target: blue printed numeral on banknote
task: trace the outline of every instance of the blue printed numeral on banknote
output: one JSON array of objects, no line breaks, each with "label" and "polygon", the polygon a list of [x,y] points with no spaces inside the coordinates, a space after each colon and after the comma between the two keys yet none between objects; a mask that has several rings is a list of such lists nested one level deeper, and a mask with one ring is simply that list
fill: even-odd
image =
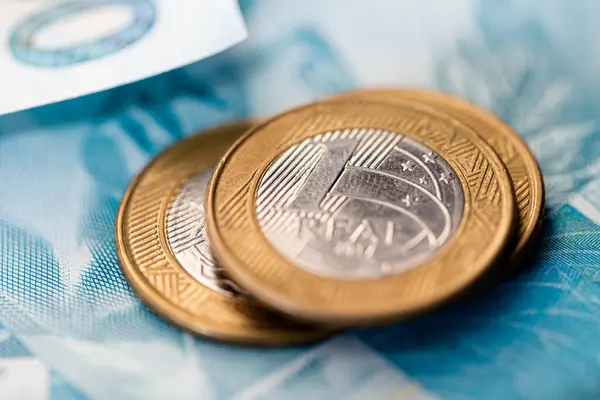
[{"label": "blue printed numeral on banknote", "polygon": [[[153,0],[94,0],[85,2],[77,1],[62,3],[47,8],[27,17],[16,25],[10,38],[10,47],[14,57],[25,63],[39,67],[63,67],[103,57],[117,52],[139,40],[150,31],[155,22],[156,12]],[[43,29],[62,20],[75,17],[79,14],[85,13],[107,5],[120,5],[128,7],[132,16],[131,21],[128,25],[111,35],[98,38],[89,42],[68,47],[52,49],[44,49],[35,46],[35,36]]]}]

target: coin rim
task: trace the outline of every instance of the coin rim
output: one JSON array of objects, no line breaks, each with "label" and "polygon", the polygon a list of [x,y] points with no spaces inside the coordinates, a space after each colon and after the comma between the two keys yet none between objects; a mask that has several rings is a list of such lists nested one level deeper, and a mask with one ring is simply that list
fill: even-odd
[{"label": "coin rim", "polygon": [[[453,119],[457,120],[464,125],[469,126],[467,122],[460,121],[460,116],[454,115],[445,108],[447,107],[461,113],[475,114],[475,118],[481,123],[489,126],[499,136],[506,138],[517,151],[518,156],[522,158],[527,170],[527,176],[531,183],[531,212],[528,216],[523,234],[519,236],[519,229],[516,233],[517,239],[513,244],[504,266],[508,269],[507,273],[511,273],[519,267],[521,262],[535,244],[534,236],[539,233],[543,220],[545,208],[545,187],[540,166],[532,151],[522,137],[509,124],[493,113],[472,102],[448,93],[416,88],[380,88],[378,89],[363,89],[355,91],[344,92],[325,98],[324,101],[354,98],[365,98],[383,102],[408,101],[416,101],[431,107]],[[485,135],[479,134],[476,129],[469,127],[479,136],[495,151]],[[515,195],[514,182],[510,169],[506,168],[510,179],[513,184],[513,192]],[[523,222],[517,207],[517,216],[519,227]],[[502,162],[502,157],[497,153]],[[442,107],[439,103],[445,103]]]},{"label": "coin rim", "polygon": [[[191,313],[174,302],[164,297],[146,277],[141,271],[132,256],[126,233],[126,219],[132,197],[145,177],[153,171],[155,165],[174,152],[178,151],[188,143],[200,140],[204,143],[210,143],[211,139],[225,131],[240,129],[241,134],[228,133],[233,137],[238,137],[258,123],[258,119],[245,119],[229,123],[216,125],[191,135],[173,144],[156,155],[132,180],[123,196],[117,213],[114,234],[119,265],[130,287],[144,305],[161,318],[189,332],[214,341],[245,346],[278,347],[294,344],[302,344],[314,342],[332,334],[333,329],[302,330],[302,334],[295,329],[290,329],[289,335],[281,328],[274,333],[263,328],[257,330],[232,328],[227,324],[223,325],[225,329],[219,329],[219,325],[204,323],[202,317]],[[178,262],[168,242],[166,222],[169,209],[182,187],[195,175],[212,166],[195,167],[189,174],[168,186],[169,190],[161,195],[157,228],[160,235],[156,239],[158,246],[172,268],[181,270],[186,275],[212,298],[223,296],[199,282]],[[216,162],[220,157],[215,157]]]},{"label": "coin rim", "polygon": [[[429,295],[428,300],[415,304],[404,304],[393,311],[382,312],[378,310],[366,313],[329,311],[317,306],[308,306],[296,303],[287,297],[270,292],[255,281],[253,274],[230,250],[225,238],[220,234],[216,220],[215,199],[217,187],[223,171],[233,153],[237,151],[241,145],[269,124],[281,118],[311,108],[333,103],[366,103],[389,106],[390,103],[350,99],[322,101],[296,107],[272,117],[248,131],[231,146],[217,165],[209,182],[205,199],[205,208],[207,215],[207,231],[213,247],[213,254],[230,275],[254,295],[256,299],[294,318],[313,322],[358,325],[369,323],[380,323],[414,316],[441,305],[457,297],[495,265],[510,243],[516,224],[515,214],[516,210],[511,181],[504,165],[491,146],[484,141],[467,126],[461,123],[462,127],[485,156],[499,174],[498,184],[504,200],[500,209],[506,217],[500,220],[498,230],[501,234],[490,241],[488,258],[481,260],[482,265],[477,269],[470,269],[470,279],[465,279],[466,284],[450,289],[442,296]],[[288,262],[292,268],[302,269],[276,250],[261,231],[262,245]],[[267,168],[276,158],[271,159],[254,168],[258,174],[249,182],[260,182],[260,178],[265,172]],[[461,235],[467,220],[463,218],[450,240],[444,247],[450,247]],[[461,181],[461,186],[465,194],[465,199],[471,201],[467,183],[461,172],[453,167]],[[406,101],[420,109],[424,108],[431,114],[444,116],[430,106],[421,103]],[[314,135],[299,137],[290,145],[280,150],[279,155],[292,145]],[[258,184],[251,183],[253,192],[251,196],[255,205]],[[253,207],[250,218],[254,224],[259,224]],[[333,278],[326,278],[311,274],[327,281],[344,281]],[[439,257],[439,253],[424,264],[427,265]],[[416,140],[422,142],[419,138],[406,134]]]}]

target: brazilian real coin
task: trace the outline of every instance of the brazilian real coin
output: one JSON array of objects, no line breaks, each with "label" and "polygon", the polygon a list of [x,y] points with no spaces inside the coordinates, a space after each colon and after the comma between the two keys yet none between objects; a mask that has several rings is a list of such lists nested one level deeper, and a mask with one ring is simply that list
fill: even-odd
[{"label": "brazilian real coin", "polygon": [[516,207],[505,167],[490,146],[465,125],[420,103],[400,105],[357,99],[346,99],[312,104],[283,113],[252,129],[234,144],[220,161],[209,184],[206,197],[207,229],[215,255],[229,274],[259,300],[289,315],[303,320],[344,325],[382,322],[407,317],[434,307],[460,294],[488,271],[507,247],[515,226]]},{"label": "brazilian real coin", "polygon": [[389,90],[367,90],[344,93],[334,97],[332,99],[359,98],[383,101],[404,103],[417,101],[432,106],[437,110],[452,116],[471,128],[485,140],[497,153],[505,165],[512,181],[517,204],[519,221],[518,233],[509,256],[503,264],[501,274],[514,272],[521,264],[522,259],[527,255],[535,243],[541,229],[544,206],[544,185],[539,165],[529,148],[514,130],[499,118],[475,105],[451,95],[432,91],[387,89]]},{"label": "brazilian real coin", "polygon": [[243,289],[225,275],[213,258],[204,227],[204,197],[206,186],[215,164],[231,143],[253,125],[248,121],[218,127],[180,141],[153,160],[132,182],[121,203],[116,224],[117,252],[123,272],[134,290],[146,305],[168,320],[190,331],[215,339],[243,344],[274,346],[311,341],[326,335],[327,331],[288,321],[259,306]]}]

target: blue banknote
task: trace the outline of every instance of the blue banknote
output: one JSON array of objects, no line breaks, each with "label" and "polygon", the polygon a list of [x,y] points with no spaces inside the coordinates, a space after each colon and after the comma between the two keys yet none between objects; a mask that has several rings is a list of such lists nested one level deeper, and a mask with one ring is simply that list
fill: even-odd
[{"label": "blue banknote", "polygon": [[86,398],[59,374],[48,369],[41,360],[36,357],[11,333],[0,326],[0,398],[7,399],[54,399],[77,400]]},{"label": "blue banknote", "polygon": [[[600,5],[593,0],[572,2],[467,0],[394,1],[305,0],[301,1],[256,0],[241,2],[250,36],[244,43],[199,63],[109,91],[0,118],[0,319],[7,349],[0,360],[27,359],[47,389],[45,398],[242,399],[348,398],[475,399],[595,399],[600,397],[600,249],[600,120],[600,55],[592,40],[599,31]],[[158,152],[175,141],[205,127],[246,116],[266,115],[343,90],[390,85],[427,87],[457,94],[494,111],[521,132],[541,163],[547,190],[547,206],[541,247],[524,272],[472,298],[411,322],[387,327],[355,330],[313,346],[279,350],[240,349],[200,340],[162,321],[140,303],[119,271],[112,231],[119,201],[131,178]]]}]

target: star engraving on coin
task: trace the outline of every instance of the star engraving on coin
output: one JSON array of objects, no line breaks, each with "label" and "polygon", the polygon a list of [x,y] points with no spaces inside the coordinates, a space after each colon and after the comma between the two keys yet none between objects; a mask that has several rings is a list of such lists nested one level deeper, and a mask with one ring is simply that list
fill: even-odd
[{"label": "star engraving on coin", "polygon": [[230,297],[245,297],[246,293],[242,288],[226,276],[222,268],[217,265],[213,257],[205,228],[204,193],[213,169],[208,169],[192,177],[182,188],[173,202],[167,217],[167,237],[173,253],[183,268],[199,282],[213,290]]},{"label": "star engraving on coin", "polygon": [[413,171],[415,167],[410,160],[405,161],[407,162],[401,163],[402,169],[403,171],[407,171],[411,172]]},{"label": "star engraving on coin", "polygon": [[291,148],[277,159],[267,171],[259,183],[256,210],[259,224],[268,240],[286,256],[305,269],[318,274],[348,278],[377,277],[410,269],[429,258],[444,245],[454,232],[462,217],[464,202],[463,192],[451,166],[435,152],[419,142],[396,133],[374,129],[348,129],[327,133],[307,139]]},{"label": "star engraving on coin", "polygon": [[437,155],[432,152],[429,152],[422,155],[423,161],[426,163],[435,163],[435,159],[437,158]]},{"label": "star engraving on coin", "polygon": [[450,181],[455,177],[451,174],[442,173],[439,178],[439,181],[445,183],[446,185],[450,184]]}]

